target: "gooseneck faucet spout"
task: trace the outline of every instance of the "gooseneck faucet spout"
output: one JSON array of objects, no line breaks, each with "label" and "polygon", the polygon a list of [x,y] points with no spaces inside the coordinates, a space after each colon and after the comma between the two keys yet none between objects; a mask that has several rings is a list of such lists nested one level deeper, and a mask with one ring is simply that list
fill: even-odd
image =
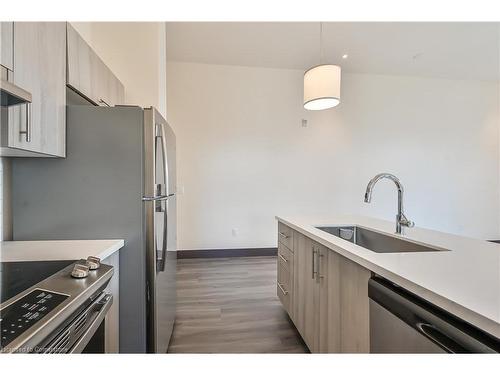
[{"label": "gooseneck faucet spout", "polygon": [[413,227],[414,225],[413,221],[408,220],[404,213],[403,206],[403,197],[404,189],[402,184],[400,180],[395,176],[391,174],[387,173],[380,173],[373,177],[369,182],[366,189],[364,201],[367,203],[371,203],[372,192],[375,185],[379,180],[384,179],[388,179],[394,182],[397,188],[398,194],[398,211],[396,217],[396,234],[403,234],[403,227]]}]

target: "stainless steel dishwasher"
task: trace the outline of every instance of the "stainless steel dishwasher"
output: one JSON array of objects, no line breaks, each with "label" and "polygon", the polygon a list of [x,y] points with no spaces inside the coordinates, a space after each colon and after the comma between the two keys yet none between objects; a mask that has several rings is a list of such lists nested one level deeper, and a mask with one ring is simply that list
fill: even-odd
[{"label": "stainless steel dishwasher", "polygon": [[370,315],[370,352],[375,353],[500,353],[500,339],[493,336],[448,313],[385,279],[375,276],[369,281]]}]

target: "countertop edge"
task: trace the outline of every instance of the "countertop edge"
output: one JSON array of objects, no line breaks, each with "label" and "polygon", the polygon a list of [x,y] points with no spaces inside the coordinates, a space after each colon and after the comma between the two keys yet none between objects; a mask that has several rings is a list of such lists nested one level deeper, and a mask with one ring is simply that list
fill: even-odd
[{"label": "countertop edge", "polygon": [[76,260],[93,256],[100,258],[102,260],[106,259],[124,247],[126,242],[122,239],[102,239],[100,240],[57,240],[23,241],[8,241],[0,242],[0,261],[5,262],[43,261],[66,260]]},{"label": "countertop edge", "polygon": [[[483,330],[499,338],[500,338],[500,324],[481,314],[467,308],[447,298],[421,286],[414,282],[392,272],[377,264],[360,257],[346,249],[342,247],[342,243],[334,243],[318,236],[304,228],[280,216],[275,216],[276,220],[286,225],[343,256],[400,286],[458,317]],[[354,222],[351,224],[360,224]]]},{"label": "countertop edge", "polygon": [[123,239],[119,239],[121,240],[116,240],[116,243],[112,245],[112,246],[105,250],[103,252],[96,256],[102,260],[103,260],[114,254],[114,253],[118,251],[122,248],[124,247],[125,243]]}]

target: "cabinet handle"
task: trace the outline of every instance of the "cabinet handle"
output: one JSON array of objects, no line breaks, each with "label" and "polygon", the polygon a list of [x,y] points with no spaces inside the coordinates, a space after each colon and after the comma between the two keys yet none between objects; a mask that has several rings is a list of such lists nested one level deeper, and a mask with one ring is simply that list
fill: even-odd
[{"label": "cabinet handle", "polygon": [[316,255],[316,251],[313,244],[312,249],[312,279],[315,279],[316,273],[317,275],[315,263]]},{"label": "cabinet handle", "polygon": [[288,294],[288,290],[287,292],[283,287],[281,283],[280,285],[279,281],[277,284],[280,289],[284,295],[287,295]]},{"label": "cabinet handle", "polygon": [[279,258],[280,258],[286,263],[288,263],[288,260],[283,257],[282,255],[278,253]]},{"label": "cabinet handle", "polygon": [[32,134],[31,105],[29,102],[25,104],[26,111],[25,118],[25,130],[19,131],[20,135],[25,134],[25,141],[27,142],[31,142]]},{"label": "cabinet handle", "polygon": [[287,239],[290,237],[285,234],[286,233],[281,232],[278,232],[278,233],[282,238]]},{"label": "cabinet handle", "polygon": [[107,106],[107,107],[111,107],[106,101],[101,98],[99,98],[98,102]]}]

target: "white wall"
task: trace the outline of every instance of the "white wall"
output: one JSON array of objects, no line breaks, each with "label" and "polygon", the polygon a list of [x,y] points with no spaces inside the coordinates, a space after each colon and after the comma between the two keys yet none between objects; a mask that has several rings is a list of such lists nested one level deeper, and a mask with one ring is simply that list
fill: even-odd
[{"label": "white wall", "polygon": [[[498,86],[496,82],[458,81],[399,76],[343,75],[342,102],[338,108],[319,112],[307,112],[302,107],[302,71],[276,69],[169,62],[167,66],[167,87],[169,120],[175,129],[178,143],[179,227],[179,249],[259,247],[276,246],[276,228],[274,215],[309,213],[354,213],[394,220],[396,208],[396,191],[389,181],[382,182],[375,189],[372,204],[363,203],[364,190],[369,179],[378,172],[387,171],[401,177],[406,189],[405,203],[408,216],[420,226],[482,238],[499,237],[499,181]],[[308,127],[301,127],[301,119],[308,119]]]},{"label": "white wall", "polygon": [[165,116],[166,112],[166,83],[165,79],[166,63],[166,30],[164,22],[74,22],[72,24],[122,82],[125,87],[125,100],[127,104],[133,104],[145,107],[154,106]]}]

